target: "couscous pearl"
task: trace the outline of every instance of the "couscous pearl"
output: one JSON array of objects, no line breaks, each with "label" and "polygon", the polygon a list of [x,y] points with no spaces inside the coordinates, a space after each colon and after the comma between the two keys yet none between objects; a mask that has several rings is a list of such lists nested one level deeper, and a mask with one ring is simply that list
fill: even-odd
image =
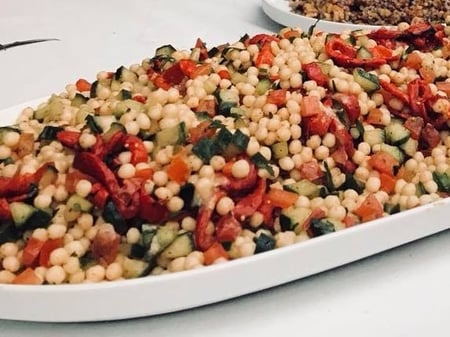
[{"label": "couscous pearl", "polygon": [[16,132],[7,132],[3,137],[3,144],[11,148],[17,145],[20,139],[20,134]]},{"label": "couscous pearl", "polygon": [[120,178],[124,179],[128,179],[134,177],[136,170],[133,164],[128,163],[126,164],[121,165],[117,173]]},{"label": "couscous pearl", "polygon": [[139,242],[140,238],[140,233],[138,229],[134,227],[133,227],[129,229],[126,234],[127,243],[130,244],[135,244]]},{"label": "couscous pearl", "polygon": [[106,271],[104,267],[100,265],[96,265],[91,267],[86,270],[86,281],[91,282],[98,282],[103,281],[105,277]]},{"label": "couscous pearl", "polygon": [[84,255],[86,251],[86,249],[81,242],[82,241],[77,240],[73,240],[73,241],[68,242],[64,247],[67,252],[70,256],[76,257],[80,257]]},{"label": "couscous pearl", "polygon": [[162,186],[166,185],[168,180],[168,176],[166,172],[162,171],[156,171],[153,175],[153,179],[154,183],[158,186]]},{"label": "couscous pearl", "polygon": [[19,259],[15,256],[7,256],[3,259],[2,263],[2,267],[7,270],[11,272],[15,272],[18,271],[21,265]]},{"label": "couscous pearl", "polygon": [[107,280],[111,281],[116,280],[122,277],[123,273],[123,269],[120,263],[114,262],[107,266],[105,273],[105,276]]},{"label": "couscous pearl", "polygon": [[43,228],[37,228],[33,231],[32,236],[32,237],[38,240],[42,241],[46,241],[48,237],[48,234],[47,229]]},{"label": "couscous pearl", "polygon": [[180,211],[183,207],[184,206],[184,202],[183,199],[177,196],[174,196],[170,198],[167,203],[168,210],[172,212],[176,212]]},{"label": "couscous pearl", "polygon": [[12,283],[16,276],[15,274],[7,270],[0,270],[0,284],[7,284]]},{"label": "couscous pearl", "polygon": [[18,248],[17,244],[10,242],[6,242],[0,246],[0,256],[6,257],[9,256],[15,256],[18,252]]},{"label": "couscous pearl", "polygon": [[95,145],[95,144],[97,140],[95,136],[95,135],[88,133],[83,133],[80,135],[79,142],[80,146],[85,149],[87,149]]},{"label": "couscous pearl", "polygon": [[240,159],[233,163],[231,172],[232,172],[233,177],[238,178],[244,178],[248,176],[250,172],[250,167],[249,162],[243,159]]},{"label": "couscous pearl", "polygon": [[66,277],[66,273],[63,268],[62,266],[56,265],[58,266],[53,266],[48,269],[45,275],[45,278],[48,283],[53,284],[59,284],[63,283]]},{"label": "couscous pearl", "polygon": [[196,226],[196,220],[193,218],[189,216],[184,218],[183,218],[181,222],[181,228],[188,231],[194,231]]},{"label": "couscous pearl", "polygon": [[233,200],[229,197],[225,196],[226,197],[222,197],[217,203],[216,208],[217,212],[221,215],[225,215],[229,213],[233,210],[235,205]]},{"label": "couscous pearl", "polygon": [[53,239],[62,238],[66,232],[67,231],[67,227],[65,225],[59,224],[52,224],[47,228],[48,232],[49,238]]},{"label": "couscous pearl", "polygon": [[78,195],[84,198],[85,197],[86,197],[91,193],[92,187],[92,183],[88,180],[84,179],[80,179],[76,185],[75,190]]},{"label": "couscous pearl", "polygon": [[68,261],[69,255],[66,249],[64,248],[56,248],[50,253],[49,260],[51,265],[62,265]]},{"label": "couscous pearl", "polygon": [[79,271],[80,269],[80,262],[78,258],[79,257],[70,256],[64,264],[63,267],[64,271],[68,274],[73,274]]}]

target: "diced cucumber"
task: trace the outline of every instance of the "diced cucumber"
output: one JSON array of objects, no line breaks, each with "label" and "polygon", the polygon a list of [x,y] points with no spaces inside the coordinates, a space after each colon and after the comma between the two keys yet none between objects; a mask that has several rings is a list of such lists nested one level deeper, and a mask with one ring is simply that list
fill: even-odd
[{"label": "diced cucumber", "polygon": [[41,132],[38,137],[38,141],[49,140],[47,141],[52,141],[57,139],[57,133],[63,130],[63,128],[54,126],[46,125]]},{"label": "diced cucumber", "polygon": [[159,227],[156,232],[156,235],[153,236],[148,253],[146,259],[149,261],[153,260],[156,256],[174,241],[178,234],[178,229],[173,226],[168,225],[164,225]]},{"label": "diced cucumber", "polygon": [[155,138],[156,145],[160,148],[164,147],[168,145],[172,145],[183,144],[185,141],[187,132],[185,123],[181,122],[176,126],[164,129],[156,133]]},{"label": "diced cucumber", "polygon": [[116,71],[114,75],[114,79],[117,80],[124,82],[135,82],[137,79],[137,75],[133,72],[127,68],[123,66],[120,66]]},{"label": "diced cucumber", "polygon": [[154,236],[155,236],[158,228],[158,226],[156,225],[143,224],[142,226],[141,233],[141,242],[144,247],[149,248]]},{"label": "diced cucumber", "polygon": [[365,130],[363,134],[363,140],[371,146],[384,143],[385,139],[385,135],[384,130],[379,128],[369,130]]},{"label": "diced cucumber", "polygon": [[158,258],[158,264],[163,266],[167,266],[170,261],[176,258],[186,256],[191,253],[194,249],[194,244],[192,234],[191,232],[184,232],[186,233],[179,234],[160,254]]},{"label": "diced cucumber", "polygon": [[270,166],[270,161],[269,161],[259,152],[257,152],[250,158],[257,168],[266,170],[272,177],[274,175],[274,171],[271,165]]},{"label": "diced cucumber", "polygon": [[282,142],[278,142],[272,145],[271,150],[272,148],[272,153],[275,159],[280,159],[285,157],[288,156],[289,153],[288,144],[286,141],[280,141]]},{"label": "diced cucumber", "polygon": [[7,242],[13,242],[17,240],[20,236],[21,232],[13,223],[9,222],[2,222],[4,223],[0,223],[0,245]]},{"label": "diced cucumber", "polygon": [[384,207],[384,212],[385,212],[392,215],[393,214],[395,214],[401,211],[400,206],[399,204],[385,203],[383,209]]},{"label": "diced cucumber", "polygon": [[446,173],[442,173],[435,171],[432,173],[433,179],[436,183],[440,192],[449,193],[450,191],[450,176]]},{"label": "diced cucumber", "polygon": [[255,87],[255,91],[256,95],[260,96],[264,94],[270,89],[272,85],[272,81],[271,81],[267,78],[263,78],[259,80]]},{"label": "diced cucumber", "polygon": [[291,230],[295,230],[296,233],[300,233],[303,229],[303,224],[312,213],[311,209],[303,207],[296,207],[292,206],[282,210],[280,216],[280,226],[283,231]]},{"label": "diced cucumber", "polygon": [[398,146],[406,142],[410,137],[410,131],[404,127],[404,126],[399,123],[394,122],[387,125],[384,130],[385,130],[386,142],[389,144],[393,145]]},{"label": "diced cucumber", "polygon": [[323,74],[326,75],[328,75],[331,70],[331,64],[323,62],[317,62],[317,64],[320,68],[321,69]]},{"label": "diced cucumber", "polygon": [[8,206],[10,206],[10,210],[12,218],[13,221],[17,228],[18,227],[22,227],[31,217],[36,211],[36,208],[26,203],[22,202],[13,202]]},{"label": "diced cucumber", "polygon": [[127,257],[125,257],[122,264],[123,268],[123,277],[127,279],[136,278],[143,276],[147,274],[149,270],[149,263],[145,261],[136,259],[132,259]]},{"label": "diced cucumber", "polygon": [[168,44],[166,45],[164,45],[157,48],[155,52],[155,56],[171,56],[176,50],[172,45]]},{"label": "diced cucumber", "polygon": [[97,91],[99,84],[99,83],[97,80],[95,81],[91,84],[90,93],[90,98],[96,98],[97,96]]},{"label": "diced cucumber", "polygon": [[356,57],[359,59],[369,59],[373,58],[373,56],[371,52],[366,48],[365,47],[361,47],[357,50]]},{"label": "diced cucumber", "polygon": [[286,190],[291,191],[309,198],[313,198],[319,196],[321,186],[314,183],[306,179],[301,180],[291,184],[285,185],[282,187]]},{"label": "diced cucumber", "polygon": [[88,99],[89,98],[79,93],[76,93],[74,98],[72,99],[71,104],[72,106],[76,107],[80,107],[82,105],[87,103]]},{"label": "diced cucumber", "polygon": [[101,128],[92,114],[88,114],[85,119],[86,125],[93,134],[99,134],[103,132],[102,126]]},{"label": "diced cucumber", "polygon": [[402,164],[404,162],[405,156],[401,149],[395,146],[384,143],[383,142],[380,146],[380,150],[386,152],[390,154],[397,160],[399,164]]},{"label": "diced cucumber", "polygon": [[218,98],[219,106],[218,104],[218,109],[220,113],[226,116],[228,116],[230,113],[231,108],[237,107],[239,103],[239,97],[238,93],[232,90],[228,89],[222,89],[219,93]]},{"label": "diced cucumber", "polygon": [[26,229],[42,228],[46,228],[49,224],[53,216],[53,210],[51,209],[36,209],[36,210],[27,221],[25,225]]},{"label": "diced cucumber", "polygon": [[327,219],[312,219],[308,231],[308,235],[311,237],[315,237],[323,235],[330,233],[337,231],[336,230],[334,223],[333,223]]},{"label": "diced cucumber", "polygon": [[416,140],[410,137],[404,143],[399,146],[407,155],[412,157],[417,152],[419,144],[418,140]]},{"label": "diced cucumber", "polygon": [[67,201],[66,206],[64,210],[64,217],[68,222],[76,220],[79,217],[82,212],[88,212],[92,209],[93,205],[90,201],[76,194],[72,194]]},{"label": "diced cucumber", "polygon": [[269,234],[261,233],[259,235],[255,236],[254,240],[255,244],[255,254],[256,254],[274,249],[276,245],[276,242],[273,236]]},{"label": "diced cucumber", "polygon": [[380,89],[380,85],[377,76],[369,72],[367,72],[361,68],[355,68],[353,72],[353,77],[356,83],[358,83],[364,91],[369,92],[369,93],[377,90]]},{"label": "diced cucumber", "polygon": [[116,232],[120,234],[124,234],[127,230],[128,228],[126,223],[122,216],[115,205],[112,201],[108,201],[105,205],[102,214],[103,219],[107,222],[113,225],[114,228]]},{"label": "diced cucumber", "polygon": [[117,99],[122,101],[124,100],[131,99],[132,97],[132,93],[130,91],[123,89],[121,89],[118,93],[116,97]]}]

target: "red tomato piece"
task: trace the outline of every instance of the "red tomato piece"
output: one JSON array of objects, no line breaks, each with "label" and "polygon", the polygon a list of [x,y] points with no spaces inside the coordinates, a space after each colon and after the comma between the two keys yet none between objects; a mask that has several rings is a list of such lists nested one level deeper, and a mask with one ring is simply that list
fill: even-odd
[{"label": "red tomato piece", "polygon": [[324,173],[321,169],[317,161],[313,160],[302,164],[299,169],[301,177],[308,180],[313,181],[314,181],[323,177]]},{"label": "red tomato piece", "polygon": [[237,202],[233,210],[233,214],[238,221],[243,221],[247,217],[252,215],[258,208],[262,203],[266,188],[266,180],[262,178],[259,178],[256,186],[253,192],[247,195]]},{"label": "red tomato piece", "polygon": [[279,89],[275,90],[270,90],[267,97],[267,103],[274,104],[278,106],[279,107],[284,106],[286,103],[286,98],[287,90],[285,89]]},{"label": "red tomato piece", "polygon": [[314,81],[320,86],[324,87],[328,86],[328,77],[325,75],[320,67],[317,62],[311,62],[313,63],[303,64],[302,67],[303,71],[304,70],[306,74],[309,79]]},{"label": "red tomato piece", "polygon": [[376,170],[381,173],[385,173],[392,176],[394,175],[394,167],[399,165],[398,161],[390,154],[384,151],[380,151],[373,154],[368,161],[369,165]]},{"label": "red tomato piece", "polygon": [[360,206],[355,210],[355,214],[359,216],[360,217],[362,222],[365,222],[377,219],[378,218],[382,217],[383,213],[383,207],[373,194],[369,194]]},{"label": "red tomato piece", "polygon": [[42,266],[46,267],[50,267],[50,263],[49,261],[50,255],[54,250],[63,246],[63,240],[62,238],[59,238],[55,239],[50,239],[46,240],[40,252],[39,259],[39,265]]},{"label": "red tomato piece", "polygon": [[131,153],[131,162],[134,166],[135,165],[142,162],[147,162],[148,160],[148,154],[144,144],[142,140],[138,137],[131,135],[127,135],[126,139],[125,140],[125,146]]},{"label": "red tomato piece", "polygon": [[204,261],[205,265],[210,265],[214,263],[217,259],[222,258],[226,259],[227,261],[229,258],[229,256],[227,252],[222,245],[218,242],[214,242],[208,249],[204,251]]},{"label": "red tomato piece", "polygon": [[31,237],[27,240],[27,242],[23,250],[22,257],[22,264],[26,267],[31,267],[37,265],[39,255],[43,246],[44,246],[45,242],[46,241],[35,239],[37,238]]},{"label": "red tomato piece", "polygon": [[102,225],[98,230],[96,235],[93,240],[91,244],[91,251],[93,256],[98,259],[101,264],[107,265],[115,261],[119,251],[120,237],[115,231],[112,225]]},{"label": "red tomato piece", "polygon": [[33,269],[28,267],[19,274],[13,279],[12,284],[20,284],[35,285],[39,285],[43,283],[43,280],[35,273]]},{"label": "red tomato piece", "polygon": [[408,117],[408,118],[404,123],[404,127],[410,131],[410,137],[416,140],[419,140],[424,124],[424,122],[423,118],[414,116],[412,117]]},{"label": "red tomato piece", "polygon": [[231,215],[225,215],[219,219],[215,226],[215,231],[218,242],[233,242],[242,231],[242,227],[238,220],[237,220]]},{"label": "red tomato piece", "polygon": [[89,91],[90,91],[91,87],[91,84],[86,80],[81,78],[77,80],[75,84],[78,91],[82,92]]}]

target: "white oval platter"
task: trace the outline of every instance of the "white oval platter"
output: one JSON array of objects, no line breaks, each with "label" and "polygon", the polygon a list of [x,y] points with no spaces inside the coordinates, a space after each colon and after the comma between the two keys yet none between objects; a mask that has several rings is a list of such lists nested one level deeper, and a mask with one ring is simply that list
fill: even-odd
[{"label": "white oval platter", "polygon": [[[257,255],[199,269],[157,276],[152,276],[136,279],[92,284],[27,286],[29,285],[0,285],[0,315],[0,319],[49,322],[78,322],[126,319],[168,313],[214,303],[259,291],[305,277],[358,260],[450,228],[450,197],[439,201],[394,215],[286,247],[277,249]],[[0,111],[0,125],[11,125],[20,111],[27,106],[35,107],[45,99],[41,99]]]},{"label": "white oval platter", "polygon": [[367,29],[372,30],[378,28],[378,26],[370,25],[364,25],[344,23],[335,22],[324,20],[317,21],[317,19],[305,16],[292,12],[289,6],[289,0],[262,0],[262,6],[263,10],[271,19],[280,24],[289,27],[298,27],[306,31],[313,25],[316,24],[316,28],[322,31],[337,33],[344,31],[362,29]]}]

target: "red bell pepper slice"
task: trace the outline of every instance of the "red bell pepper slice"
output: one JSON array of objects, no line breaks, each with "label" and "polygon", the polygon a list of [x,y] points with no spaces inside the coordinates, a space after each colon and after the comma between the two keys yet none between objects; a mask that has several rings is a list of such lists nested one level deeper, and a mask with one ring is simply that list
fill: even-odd
[{"label": "red bell pepper slice", "polygon": [[208,232],[208,225],[210,221],[217,203],[221,197],[225,195],[225,192],[221,191],[216,191],[211,198],[201,205],[197,217],[196,222],[196,226],[194,234],[195,242],[198,249],[202,251],[206,251],[210,247],[217,241],[213,234]]},{"label": "red bell pepper slice", "polygon": [[233,242],[242,231],[242,227],[239,221],[235,219],[232,215],[225,215],[220,218],[217,222],[215,226],[215,231],[218,242]]},{"label": "red bell pepper slice", "polygon": [[262,203],[266,188],[266,180],[262,178],[259,178],[256,185],[255,189],[251,193],[247,195],[237,202],[232,212],[235,218],[240,221],[242,221],[247,217],[252,215],[258,208]]},{"label": "red bell pepper slice", "polygon": [[305,71],[306,75],[309,79],[314,81],[320,86],[324,87],[328,86],[328,77],[325,75],[320,67],[317,62],[311,62],[313,63],[303,64],[301,68]]},{"label": "red bell pepper slice", "polygon": [[185,76],[185,75],[182,70],[179,62],[177,62],[162,73],[162,76],[164,80],[168,83],[172,85],[176,84],[180,84],[183,80]]},{"label": "red bell pepper slice", "polygon": [[423,118],[416,116],[410,116],[412,117],[408,117],[404,123],[404,127],[410,131],[410,135],[412,139],[419,140],[424,124],[425,124]]},{"label": "red bell pepper slice", "polygon": [[305,134],[308,138],[312,135],[316,135],[323,136],[328,132],[330,125],[332,121],[332,117],[322,110],[319,114],[312,116],[304,118],[304,122]]},{"label": "red bell pepper slice", "polygon": [[62,238],[59,238],[55,239],[47,239],[41,249],[39,256],[39,265],[42,266],[46,267],[50,267],[50,255],[54,250],[63,246],[63,240]]},{"label": "red bell pepper slice", "polygon": [[423,118],[425,122],[429,122],[430,120],[427,113],[427,109],[425,104],[427,100],[428,100],[432,97],[432,93],[429,85],[422,80],[418,79],[414,79],[413,81],[409,82],[407,88],[410,105],[411,109],[415,116],[418,116]]},{"label": "red bell pepper slice", "polygon": [[149,195],[142,190],[140,197],[140,202],[139,217],[151,223],[160,223],[169,217],[169,213],[167,207],[156,201]]},{"label": "red bell pepper slice", "polygon": [[373,154],[368,161],[368,164],[374,169],[381,173],[384,173],[389,175],[392,176],[394,175],[394,168],[399,165],[399,162],[390,154],[384,151],[380,151]]},{"label": "red bell pepper slice", "polygon": [[22,257],[22,264],[26,267],[33,267],[37,265],[38,260],[40,252],[46,241],[40,240],[37,239],[31,236],[27,241],[27,242],[23,250]]},{"label": "red bell pepper slice", "polygon": [[202,61],[208,58],[208,52],[205,43],[199,38],[198,37],[195,44],[195,48],[198,48],[200,51],[200,55],[199,60]]},{"label": "red bell pepper slice", "polygon": [[56,137],[59,142],[65,146],[66,146],[72,149],[78,149],[79,147],[79,141],[81,134],[81,133],[77,131],[63,130],[58,132],[57,131]]},{"label": "red bell pepper slice", "polygon": [[441,140],[439,132],[436,129],[432,124],[428,123],[426,123],[426,124],[423,128],[421,134],[421,139],[427,144],[429,149],[431,149],[435,147],[439,144]]},{"label": "red bell pepper slice", "polygon": [[336,94],[332,97],[337,100],[342,106],[348,118],[349,126],[353,125],[359,117],[361,112],[359,104],[358,99],[355,95],[339,93]]},{"label": "red bell pepper slice", "polygon": [[181,59],[179,62],[179,66],[181,70],[184,75],[190,77],[192,73],[195,69],[197,65],[198,64],[194,61],[189,59]]},{"label": "red bell pepper slice", "polygon": [[369,194],[363,202],[354,212],[354,213],[360,217],[362,222],[370,221],[382,217],[383,213],[383,207],[373,194]]},{"label": "red bell pepper slice", "polygon": [[279,42],[280,39],[275,35],[263,34],[258,34],[247,40],[247,43],[248,45],[253,44],[257,44],[264,45],[264,44],[272,42],[272,41]]},{"label": "red bell pepper slice", "polygon": [[127,135],[126,139],[125,140],[125,148],[127,148],[131,153],[131,162],[134,166],[135,165],[142,162],[147,162],[148,160],[148,154],[142,139],[132,135]]},{"label": "red bell pepper slice", "polygon": [[278,89],[276,90],[270,90],[267,97],[267,103],[274,104],[280,107],[284,106],[286,103],[286,98],[287,90],[285,89]]},{"label": "red bell pepper slice", "polygon": [[255,64],[255,66],[259,67],[264,64],[270,66],[272,66],[274,60],[274,56],[271,49],[270,43],[266,42],[261,48],[259,52],[256,57]]},{"label": "red bell pepper slice", "polygon": [[263,223],[266,227],[271,228],[273,228],[274,224],[274,219],[273,214],[275,207],[269,199],[265,196],[264,196],[263,200],[260,206],[258,207],[257,211],[263,215]]},{"label": "red bell pepper slice", "polygon": [[408,104],[410,103],[410,98],[407,93],[404,92],[392,82],[388,82],[384,80],[379,80],[380,86],[389,93],[393,96],[401,100],[403,103]]}]

